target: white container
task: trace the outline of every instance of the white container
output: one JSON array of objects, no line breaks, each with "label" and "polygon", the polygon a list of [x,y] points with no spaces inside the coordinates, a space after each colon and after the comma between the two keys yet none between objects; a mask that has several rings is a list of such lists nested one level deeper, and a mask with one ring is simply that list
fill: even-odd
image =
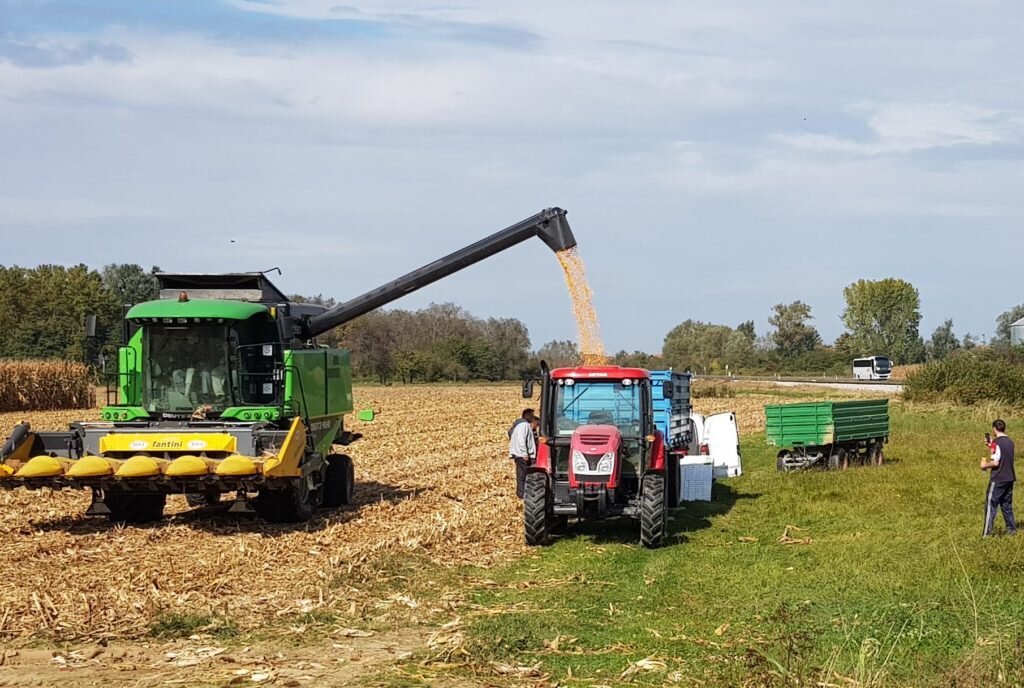
[{"label": "white container", "polygon": [[679,458],[679,497],[681,502],[704,501],[711,501],[714,468],[712,457],[699,455]]}]

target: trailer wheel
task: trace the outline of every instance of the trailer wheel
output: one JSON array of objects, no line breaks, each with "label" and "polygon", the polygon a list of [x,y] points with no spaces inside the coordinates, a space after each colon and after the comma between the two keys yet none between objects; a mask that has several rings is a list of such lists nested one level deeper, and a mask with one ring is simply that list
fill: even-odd
[{"label": "trailer wheel", "polygon": [[107,514],[109,521],[124,523],[145,523],[161,520],[166,502],[166,493],[106,493],[103,502],[111,512]]},{"label": "trailer wheel", "polygon": [[667,528],[667,510],[666,506],[664,476],[659,474],[649,473],[642,478],[641,517],[641,543],[647,548],[656,548],[664,544]]},{"label": "trailer wheel", "polygon": [[881,442],[877,442],[879,443],[875,443],[871,458],[871,463],[877,466],[883,465],[884,461],[884,455],[883,446]]},{"label": "trailer wheel", "polygon": [[781,451],[777,456],[776,467],[778,472],[789,472],[786,464],[786,460],[789,456],[789,451]]},{"label": "trailer wheel", "polygon": [[333,454],[326,457],[327,465],[324,482],[323,493],[323,506],[327,508],[335,508],[353,503],[354,481],[354,468],[352,460],[349,456],[341,454]]},{"label": "trailer wheel", "polygon": [[533,546],[540,546],[548,544],[552,521],[550,492],[548,488],[547,476],[541,472],[528,473],[525,480],[523,501],[524,513],[524,528],[526,544]]},{"label": "trailer wheel", "polygon": [[829,457],[827,466],[828,470],[839,470],[845,467],[847,460],[847,454],[845,449],[840,448],[832,452]]},{"label": "trailer wheel", "polygon": [[275,523],[293,523],[310,521],[318,505],[316,491],[308,489],[308,477],[296,478],[286,487],[279,489],[261,489],[253,503],[253,507],[258,515],[265,520]]}]

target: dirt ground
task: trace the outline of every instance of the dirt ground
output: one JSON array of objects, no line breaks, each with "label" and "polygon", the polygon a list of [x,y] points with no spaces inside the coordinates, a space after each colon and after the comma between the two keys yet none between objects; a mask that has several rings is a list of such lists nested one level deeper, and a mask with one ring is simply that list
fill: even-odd
[{"label": "dirt ground", "polygon": [[368,685],[395,663],[407,659],[427,642],[428,634],[424,631],[412,629],[365,637],[341,637],[306,645],[285,645],[263,642],[251,645],[233,646],[198,636],[187,640],[167,643],[145,642],[100,645],[88,644],[60,650],[24,648],[0,650],[0,686],[14,688],[42,688],[51,686],[121,688],[148,686],[314,686],[335,687]]}]

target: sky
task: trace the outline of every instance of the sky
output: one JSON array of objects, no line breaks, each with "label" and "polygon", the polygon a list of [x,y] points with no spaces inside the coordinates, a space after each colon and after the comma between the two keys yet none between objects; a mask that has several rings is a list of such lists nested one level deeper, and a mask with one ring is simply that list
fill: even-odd
[{"label": "sky", "polygon": [[[287,292],[351,298],[552,205],[565,208],[584,257],[607,349],[659,351],[666,331],[687,318],[733,325],[752,318],[764,334],[772,304],[800,299],[812,305],[817,328],[829,342],[842,331],[843,287],[857,280],[900,276],[921,291],[924,336],[949,317],[959,333],[991,334],[997,314],[1024,300],[1020,271],[1024,206],[1024,5],[1007,0],[693,1],[520,0],[516,3],[325,0],[0,0],[0,264],[134,262],[171,271],[247,271],[281,267],[278,285]],[[408,309],[453,300],[479,316],[519,317],[528,324],[534,344],[576,336],[559,264],[541,241],[529,241],[394,303]]]}]

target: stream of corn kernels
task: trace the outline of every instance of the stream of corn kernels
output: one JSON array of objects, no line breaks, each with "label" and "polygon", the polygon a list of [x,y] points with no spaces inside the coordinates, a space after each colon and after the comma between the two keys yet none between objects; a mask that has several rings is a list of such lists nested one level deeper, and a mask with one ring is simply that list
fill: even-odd
[{"label": "stream of corn kernels", "polygon": [[601,338],[598,318],[592,302],[592,293],[587,280],[585,268],[582,258],[575,247],[557,252],[556,255],[563,269],[567,286],[572,303],[572,308],[577,324],[580,351],[584,365],[602,365],[608,361]]}]

